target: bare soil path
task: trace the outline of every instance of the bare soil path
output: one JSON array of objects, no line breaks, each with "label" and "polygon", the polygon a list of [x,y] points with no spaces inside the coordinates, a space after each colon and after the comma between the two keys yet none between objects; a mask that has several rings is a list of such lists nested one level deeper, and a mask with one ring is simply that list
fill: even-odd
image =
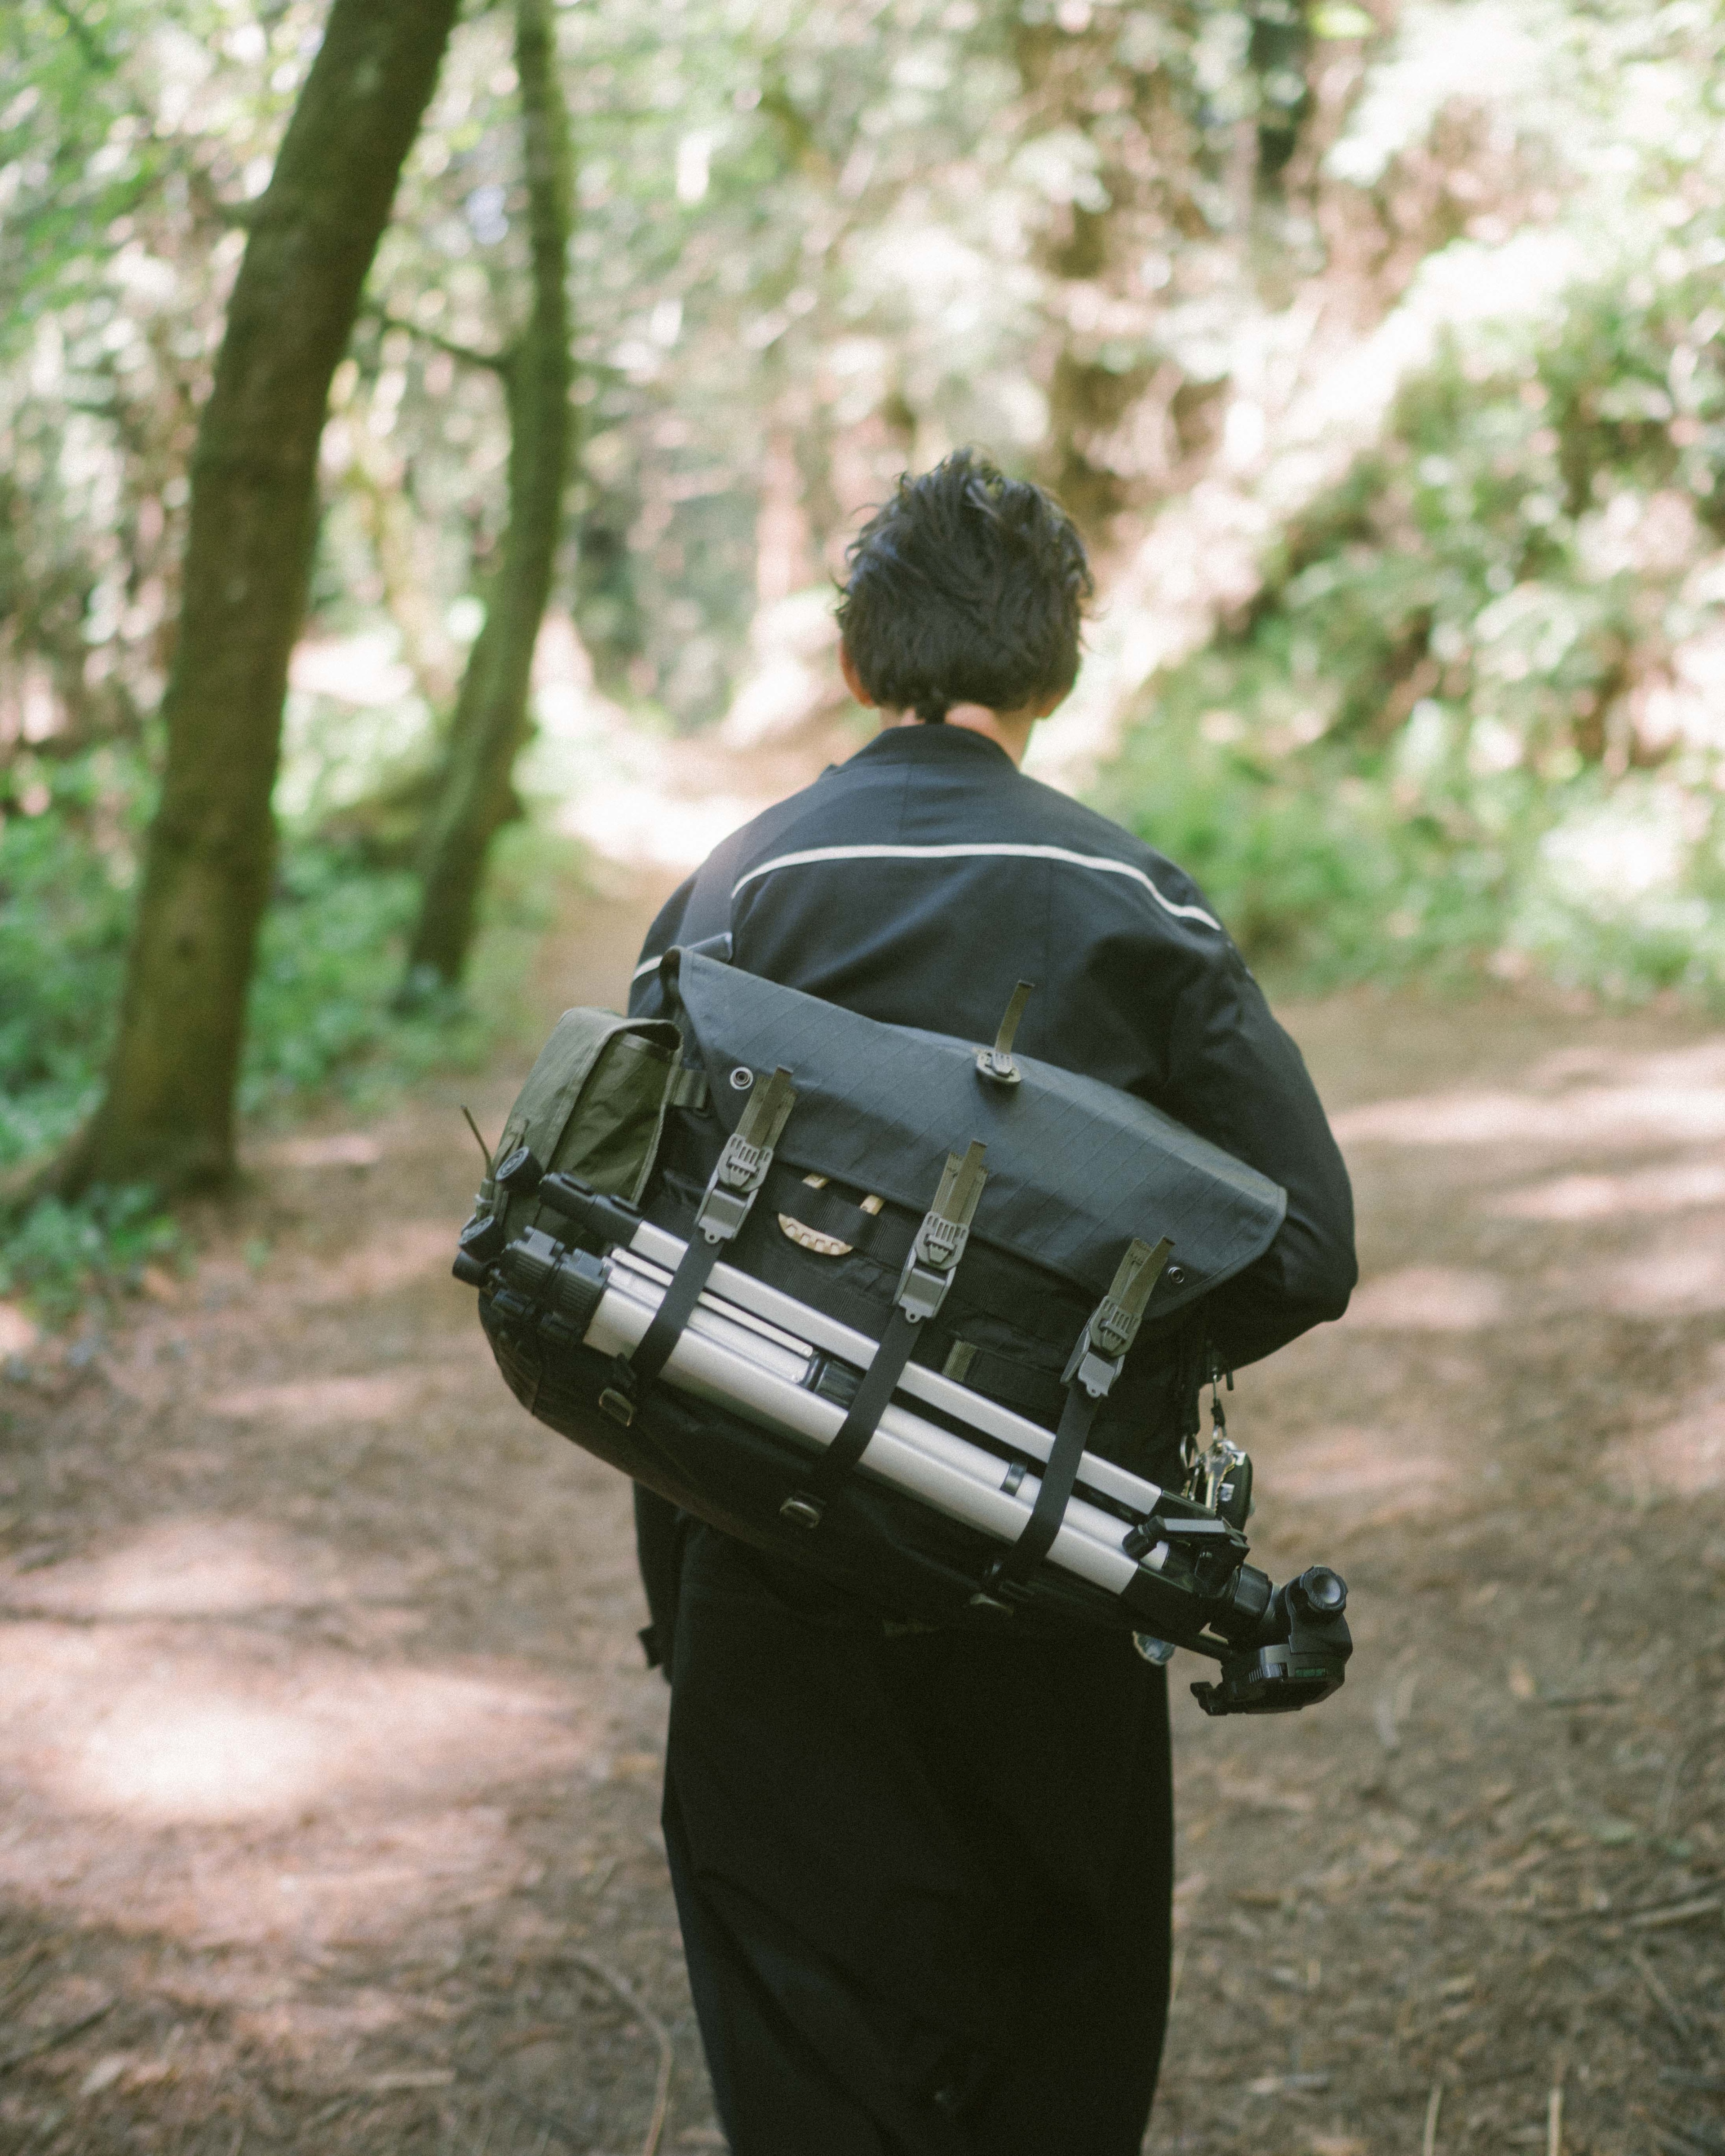
[{"label": "bare soil path", "polygon": [[[162,1279],[97,1341],[13,1359],[0,1397],[0,2150],[241,2156],[243,2151],[628,2152],[646,2147],[669,2061],[665,2150],[717,2148],[655,1819],[666,1695],[641,1666],[627,1488],[521,1415],[497,1379],[447,1259],[477,1168],[456,1100],[495,1131],[525,1064],[517,1055],[469,1087],[445,1080],[365,1129],[330,1122],[259,1146],[247,1196],[208,1222],[195,1279]],[[1585,1019],[1506,1000],[1457,1007],[1359,994],[1290,1013],[1343,1134],[1360,1194],[1366,1281],[1350,1318],[1241,1378],[1230,1420],[1260,1462],[1259,1559],[1281,1573],[1322,1555],[1349,1575],[1360,1646],[1346,1692],[1288,1722],[1205,1724],[1177,1681],[1183,1815],[1178,1990],[1154,2156],[1373,2156],[1561,2148],[1571,2156],[1722,2156],[1725,2135],[1725,1040],[1673,1019]],[[618,999],[655,892],[592,903],[547,959],[542,1005]]]}]

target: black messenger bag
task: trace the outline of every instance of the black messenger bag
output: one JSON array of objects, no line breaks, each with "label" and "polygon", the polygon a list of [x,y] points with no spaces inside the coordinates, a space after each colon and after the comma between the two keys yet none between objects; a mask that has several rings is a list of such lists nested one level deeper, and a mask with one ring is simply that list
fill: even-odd
[{"label": "black messenger bag", "polygon": [[1223,1440],[1169,1490],[1135,1471],[1134,1404],[1166,1394],[1170,1355],[1191,1353],[1193,1305],[1266,1250],[1286,1209],[1281,1188],[1131,1094],[1011,1050],[1028,987],[1021,983],[992,1048],[876,1021],[741,971],[706,947],[671,951],[661,963],[668,1016],[649,1021],[576,1009],[562,1019],[517,1100],[461,1240],[455,1274],[479,1288],[481,1320],[506,1381],[533,1415],[685,1510],[757,1547],[794,1558],[897,1620],[1040,1631],[1101,1624],[1194,1648],[1223,1663],[1220,1683],[1194,1687],[1209,1712],[1283,1710],[1325,1697],[1340,1684],[1348,1646],[1341,1580],[1320,1566],[1281,1590],[1245,1560],[1250,1462]]}]

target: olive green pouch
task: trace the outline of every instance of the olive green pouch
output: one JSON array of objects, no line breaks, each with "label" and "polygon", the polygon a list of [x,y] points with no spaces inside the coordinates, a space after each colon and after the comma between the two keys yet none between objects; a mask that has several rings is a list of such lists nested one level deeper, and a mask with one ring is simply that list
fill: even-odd
[{"label": "olive green pouch", "polygon": [[[680,1032],[669,1021],[625,1018],[607,1010],[580,1006],[564,1013],[537,1059],[508,1116],[491,1163],[495,1171],[520,1147],[529,1147],[543,1169],[572,1173],[600,1192],[635,1201],[647,1185],[657,1154],[666,1112],[673,1105],[695,1105],[693,1094],[705,1091],[705,1081],[680,1066]],[[537,1221],[538,1206],[532,1198],[506,1199],[489,1174],[480,1193],[479,1210],[495,1213],[504,1198],[511,1236]]]}]

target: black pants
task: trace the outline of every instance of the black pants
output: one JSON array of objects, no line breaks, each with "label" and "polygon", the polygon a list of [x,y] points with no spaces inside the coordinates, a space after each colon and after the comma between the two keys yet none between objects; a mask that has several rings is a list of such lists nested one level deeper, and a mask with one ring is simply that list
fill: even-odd
[{"label": "black pants", "polygon": [[1122,1634],[1046,1641],[893,1628],[703,1527],[691,1528],[682,1549],[664,1823],[692,1987],[721,2118],[737,2156],[1137,2156],[1154,2092],[1168,2000],[1173,1815],[1165,1681]]}]

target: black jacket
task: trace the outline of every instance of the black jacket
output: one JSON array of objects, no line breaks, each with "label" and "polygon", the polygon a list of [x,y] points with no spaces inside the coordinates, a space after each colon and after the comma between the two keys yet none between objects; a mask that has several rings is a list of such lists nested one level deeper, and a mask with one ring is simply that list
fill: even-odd
[{"label": "black jacket", "polygon": [[920,1027],[988,1042],[1018,980],[1036,983],[1014,1044],[1027,1055],[1101,1079],[1137,1094],[1286,1188],[1286,1221],[1264,1257],[1199,1306],[1207,1340],[1230,1368],[1251,1362],[1344,1309],[1356,1278],[1349,1180],[1301,1058],[1201,893],[1174,865],[1098,814],[1021,774],[997,745],[962,727],[916,724],[883,731],[860,752],[727,838],[662,909],[646,940],[630,1003],[637,1014],[660,1009],[655,963],[665,949],[729,932],[733,962],[752,973],[887,1022]]}]

